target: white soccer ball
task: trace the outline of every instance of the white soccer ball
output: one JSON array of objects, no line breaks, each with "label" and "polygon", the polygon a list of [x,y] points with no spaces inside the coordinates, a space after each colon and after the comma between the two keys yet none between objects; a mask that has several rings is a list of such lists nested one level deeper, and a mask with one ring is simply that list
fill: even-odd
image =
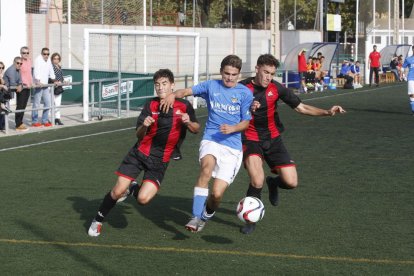
[{"label": "white soccer ball", "polygon": [[237,215],[240,220],[246,223],[255,223],[259,221],[263,218],[265,211],[264,205],[261,200],[255,197],[245,197],[239,201],[237,208]]}]

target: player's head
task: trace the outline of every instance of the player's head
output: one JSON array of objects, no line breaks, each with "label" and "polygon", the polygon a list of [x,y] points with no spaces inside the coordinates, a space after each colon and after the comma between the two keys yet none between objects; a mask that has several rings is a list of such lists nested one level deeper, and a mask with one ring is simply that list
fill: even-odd
[{"label": "player's head", "polygon": [[267,87],[272,80],[276,72],[276,70],[279,66],[279,62],[273,55],[269,54],[263,54],[262,56],[261,54],[257,60],[257,63],[255,68],[256,74],[254,81],[256,85],[259,85],[263,87]]},{"label": "player's head", "polygon": [[174,85],[174,76],[172,72],[168,69],[161,69],[154,73],[153,79],[156,93],[159,98],[164,98],[168,95],[173,92]]},{"label": "player's head", "polygon": [[237,84],[238,79],[242,66],[242,61],[238,56],[234,55],[228,55],[222,60],[220,70],[221,75],[224,86],[231,88],[231,87],[235,87]]},{"label": "player's head", "polygon": [[373,45],[373,50],[376,51],[377,49],[377,45]]}]

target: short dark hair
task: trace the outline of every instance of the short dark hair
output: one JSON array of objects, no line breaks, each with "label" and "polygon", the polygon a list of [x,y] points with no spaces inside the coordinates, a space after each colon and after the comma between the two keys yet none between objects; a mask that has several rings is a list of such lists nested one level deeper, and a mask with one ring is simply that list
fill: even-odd
[{"label": "short dark hair", "polygon": [[231,66],[235,68],[239,69],[239,71],[241,70],[242,66],[242,61],[238,56],[234,55],[228,55],[223,59],[221,63],[220,70],[221,71],[223,70],[225,66]]},{"label": "short dark hair", "polygon": [[278,68],[280,64],[279,62],[273,55],[269,54],[263,54],[259,56],[257,60],[257,66],[261,66],[266,65],[273,66],[276,68]]},{"label": "short dark hair", "polygon": [[43,49],[42,47],[41,53],[45,52],[43,51],[48,51],[49,52],[50,51],[49,48],[45,47]]},{"label": "short dark hair", "polygon": [[155,72],[153,78],[153,82],[155,82],[159,79],[164,77],[168,79],[171,83],[174,83],[174,76],[170,69],[160,69],[159,70]]}]

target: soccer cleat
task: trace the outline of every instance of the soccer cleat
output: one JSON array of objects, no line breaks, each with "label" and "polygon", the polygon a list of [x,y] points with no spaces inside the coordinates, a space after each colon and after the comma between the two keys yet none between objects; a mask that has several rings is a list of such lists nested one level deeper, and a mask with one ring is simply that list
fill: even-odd
[{"label": "soccer cleat", "polygon": [[277,185],[273,182],[273,178],[269,176],[267,177],[266,178],[266,182],[268,187],[269,193],[269,199],[270,203],[274,206],[277,206],[278,204],[279,197],[278,194],[278,189]]},{"label": "soccer cleat", "polygon": [[52,124],[49,122],[47,122],[42,125],[45,127],[52,127]]},{"label": "soccer cleat", "polygon": [[205,221],[204,221],[197,217],[192,217],[190,221],[185,225],[185,227],[188,231],[195,232],[201,232],[205,225]]},{"label": "soccer cleat", "polygon": [[94,219],[92,222],[90,227],[88,231],[88,235],[92,237],[96,237],[100,235],[102,227],[102,223],[97,221]]},{"label": "soccer cleat", "polygon": [[138,189],[138,185],[136,181],[132,181],[129,187],[125,192],[122,197],[121,197],[117,200],[117,204],[118,203],[125,201],[127,197],[133,194],[135,198],[136,194],[136,193]]},{"label": "soccer cleat", "polygon": [[249,223],[247,224],[246,224],[240,228],[240,232],[244,234],[250,234],[255,230],[256,224],[257,223]]},{"label": "soccer cleat", "polygon": [[172,155],[172,159],[176,161],[178,161],[182,159],[182,156],[180,151],[179,148],[175,148],[175,149]]}]

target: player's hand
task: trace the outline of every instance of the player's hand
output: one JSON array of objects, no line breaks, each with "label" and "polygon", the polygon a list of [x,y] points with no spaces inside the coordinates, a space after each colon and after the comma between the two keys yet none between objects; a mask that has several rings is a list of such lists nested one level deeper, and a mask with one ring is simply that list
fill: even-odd
[{"label": "player's hand", "polygon": [[23,89],[22,85],[18,85],[16,88],[16,93],[20,93]]},{"label": "player's hand", "polygon": [[155,121],[155,119],[150,116],[147,116],[144,121],[143,124],[145,127],[148,127],[152,125]]},{"label": "player's hand", "polygon": [[220,132],[224,134],[230,134],[234,132],[234,126],[228,125],[229,124],[224,124],[220,126]]},{"label": "player's hand", "polygon": [[253,100],[251,107],[251,111],[254,112],[259,108],[260,108],[261,104],[260,106],[260,102],[255,100],[254,102]]},{"label": "player's hand", "polygon": [[175,101],[175,94],[173,93],[171,93],[163,99],[160,100],[160,110],[164,112],[164,113],[168,113],[169,109],[174,107],[173,106]]},{"label": "player's hand", "polygon": [[340,106],[336,106],[338,105],[331,107],[331,109],[329,111],[330,115],[333,116],[337,113],[346,113],[346,111]]},{"label": "player's hand", "polygon": [[188,114],[186,113],[182,113],[181,116],[181,120],[182,120],[184,124],[186,124],[190,123],[190,118]]}]

